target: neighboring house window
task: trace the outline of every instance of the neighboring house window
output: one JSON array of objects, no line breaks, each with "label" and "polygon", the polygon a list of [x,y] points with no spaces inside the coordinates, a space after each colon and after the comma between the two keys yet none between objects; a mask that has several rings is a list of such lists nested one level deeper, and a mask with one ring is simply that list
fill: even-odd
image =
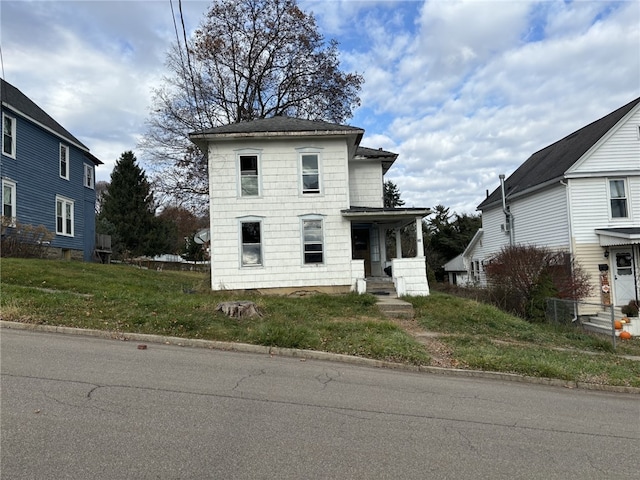
[{"label": "neighboring house window", "polygon": [[56,197],[56,233],[61,235],[72,236],[74,235],[73,227],[74,223],[74,201],[60,197]]},{"label": "neighboring house window", "polygon": [[7,225],[11,226],[15,226],[16,212],[16,183],[6,180],[2,180],[2,216],[7,220]]},{"label": "neighboring house window", "polygon": [[85,187],[93,189],[94,187],[94,171],[92,166],[87,164],[84,164],[84,185]]},{"label": "neighboring house window", "polygon": [[240,223],[241,227],[241,262],[242,266],[258,266],[262,265],[262,254],[261,231],[261,221],[255,221],[243,221]]},{"label": "neighboring house window", "polygon": [[258,155],[240,155],[239,158],[240,184],[241,196],[259,196],[259,160]]},{"label": "neighboring house window", "polygon": [[2,120],[3,122],[2,153],[10,157],[15,158],[16,154],[16,122],[15,118],[7,116],[3,114]]},{"label": "neighboring house window", "polygon": [[303,254],[304,264],[320,264],[324,262],[323,222],[323,219],[315,217],[303,218],[302,220]]},{"label": "neighboring house window", "polygon": [[60,177],[69,180],[69,149],[66,145],[60,144]]},{"label": "neighboring house window", "polygon": [[628,216],[627,198],[626,191],[626,183],[624,179],[616,179],[612,180],[609,180],[609,189],[611,212],[611,218],[627,218]]},{"label": "neighboring house window", "polygon": [[318,153],[301,153],[301,173],[302,193],[305,194],[320,193],[320,180],[319,157]]}]

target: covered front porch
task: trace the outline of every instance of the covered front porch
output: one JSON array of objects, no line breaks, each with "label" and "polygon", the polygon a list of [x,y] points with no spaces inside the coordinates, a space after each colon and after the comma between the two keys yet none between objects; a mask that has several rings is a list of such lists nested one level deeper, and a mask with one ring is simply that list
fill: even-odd
[{"label": "covered front porch", "polygon": [[[640,298],[640,227],[631,227],[621,228],[602,228],[595,231],[599,238],[600,245],[603,249],[603,255],[605,262],[601,268],[601,286],[608,295],[611,304],[617,307],[623,307],[633,301],[638,302]],[[605,280],[609,280],[606,286],[602,284]]]},{"label": "covered front porch", "polygon": [[[386,277],[392,281],[398,296],[414,295],[425,296],[429,294],[424,253],[422,226],[422,219],[431,213],[430,209],[420,208],[379,208],[354,207],[342,211],[342,216],[351,222],[352,278],[352,289],[361,293],[367,292],[367,282],[378,282]],[[412,256],[405,251],[403,257],[402,240],[402,228],[415,224],[415,248],[410,248]],[[393,232],[395,239],[395,254],[387,254],[387,232]]]}]

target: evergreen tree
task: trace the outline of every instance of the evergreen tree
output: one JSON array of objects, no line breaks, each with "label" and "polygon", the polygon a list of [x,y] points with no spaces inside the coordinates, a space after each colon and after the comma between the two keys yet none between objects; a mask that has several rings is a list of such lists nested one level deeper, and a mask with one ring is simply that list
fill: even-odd
[{"label": "evergreen tree", "polygon": [[111,175],[111,179],[108,189],[104,194],[100,213],[98,217],[98,225],[108,225],[110,231],[105,233],[111,234],[118,242],[114,247],[114,253],[119,254],[123,257],[145,255],[151,256],[165,252],[170,247],[172,234],[171,226],[155,216],[155,209],[152,192],[144,171],[137,164],[136,156],[130,151],[125,151],[117,162]]},{"label": "evergreen tree", "polygon": [[397,185],[390,181],[386,181],[384,184],[384,207],[389,208],[402,207],[405,203],[401,198],[401,195]]}]

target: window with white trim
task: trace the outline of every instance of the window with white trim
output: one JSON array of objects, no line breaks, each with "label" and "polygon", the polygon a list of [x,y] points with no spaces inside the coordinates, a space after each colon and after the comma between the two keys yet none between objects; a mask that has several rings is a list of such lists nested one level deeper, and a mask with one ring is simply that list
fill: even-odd
[{"label": "window with white trim", "polygon": [[628,208],[626,183],[625,179],[611,179],[609,182],[609,193],[611,217],[614,218],[628,218]]},{"label": "window with white trim", "polygon": [[6,220],[9,226],[15,226],[16,214],[16,185],[14,182],[7,180],[2,180],[2,215]]},{"label": "window with white trim", "polygon": [[320,161],[318,153],[301,153],[300,158],[300,167],[302,191],[303,194],[309,194],[320,193],[321,189],[320,176]]},{"label": "window with white trim", "polygon": [[242,154],[238,157],[240,180],[240,186],[241,196],[258,196],[260,192],[259,165],[259,158],[257,154],[248,155]]},{"label": "window with white trim", "polygon": [[94,179],[94,167],[88,164],[84,164],[84,186],[88,188],[94,189],[95,184]]},{"label": "window with white trim", "polygon": [[317,216],[311,216],[306,218],[302,218],[303,264],[320,264],[324,263],[324,251],[323,228],[323,219]]},{"label": "window with white trim", "polygon": [[74,203],[72,200],[61,197],[56,197],[56,233],[60,235],[70,236],[74,236]]},{"label": "window with white trim", "polygon": [[61,143],[59,151],[60,160],[59,165],[60,163],[60,177],[69,180],[69,147]]},{"label": "window with white trim", "polygon": [[243,267],[248,266],[261,266],[263,262],[262,255],[261,227],[262,223],[260,220],[252,219],[250,220],[244,220],[240,222],[241,238],[241,264]]},{"label": "window with white trim", "polygon": [[16,119],[7,115],[3,114],[2,119],[3,125],[2,146],[2,150],[3,154],[10,157],[15,158],[16,154]]}]

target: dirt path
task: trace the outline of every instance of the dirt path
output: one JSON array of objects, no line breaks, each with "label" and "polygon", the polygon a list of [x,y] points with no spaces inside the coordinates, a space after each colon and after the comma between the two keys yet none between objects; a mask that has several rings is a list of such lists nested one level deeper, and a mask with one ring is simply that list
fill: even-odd
[{"label": "dirt path", "polygon": [[438,339],[442,334],[427,331],[420,327],[416,321],[412,319],[393,319],[392,321],[413,336],[419,342],[424,345],[431,358],[430,366],[449,368],[457,368],[461,367],[460,363],[452,357],[452,350],[445,344]]}]

